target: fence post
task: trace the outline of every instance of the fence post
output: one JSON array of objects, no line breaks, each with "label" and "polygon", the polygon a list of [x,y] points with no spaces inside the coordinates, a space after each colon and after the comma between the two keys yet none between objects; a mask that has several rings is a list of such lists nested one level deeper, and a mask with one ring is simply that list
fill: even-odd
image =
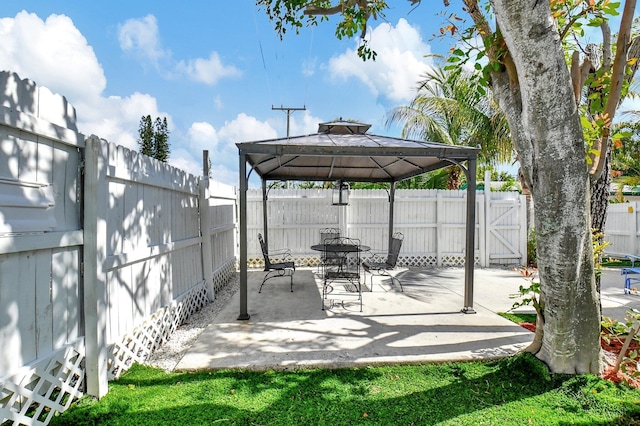
[{"label": "fence post", "polygon": [[638,256],[638,239],[640,238],[639,229],[639,224],[638,215],[640,214],[639,210],[640,202],[635,201],[630,208],[634,209],[633,210],[633,214],[632,218],[633,222],[632,230],[633,228],[632,241],[632,249],[631,253]]},{"label": "fence post", "polygon": [[443,221],[444,223],[444,209],[443,192],[439,190],[436,195],[436,258],[436,266],[441,267],[443,263],[442,242],[445,235],[444,234]]},{"label": "fence post", "polygon": [[208,150],[203,150],[203,174],[199,182],[199,197],[198,201],[199,215],[199,230],[201,241],[201,251],[202,275],[207,290],[207,294],[209,301],[215,300],[215,288],[213,284],[212,273],[213,268],[211,242],[211,226],[209,201],[210,173],[210,160]]},{"label": "fence post", "polygon": [[106,221],[106,214],[109,198],[105,162],[108,158],[108,144],[99,140],[97,136],[91,136],[86,140],[83,201],[84,205],[84,313],[85,335],[85,361],[87,393],[95,397],[100,398],[108,393],[108,357],[106,339],[107,306],[106,301],[106,274],[103,268],[103,264],[106,259],[107,236]]},{"label": "fence post", "polygon": [[491,226],[492,215],[491,214],[491,174],[489,170],[486,170],[484,177],[484,203],[483,207],[485,212],[484,217],[484,223],[481,223],[482,230],[484,238],[480,240],[484,242],[484,246],[480,248],[484,252],[482,258],[482,267],[488,267],[490,264],[490,248]]},{"label": "fence post", "polygon": [[521,265],[527,266],[528,260],[528,216],[527,211],[528,207],[527,198],[525,195],[518,196],[519,204],[520,208],[518,217],[519,221],[520,237],[520,252],[522,255],[521,261]]},{"label": "fence post", "polygon": [[207,174],[200,179],[199,192],[199,208],[201,247],[202,273],[206,288],[209,301],[214,301],[216,296],[212,278],[212,266],[211,227],[209,197],[209,185],[210,181]]}]

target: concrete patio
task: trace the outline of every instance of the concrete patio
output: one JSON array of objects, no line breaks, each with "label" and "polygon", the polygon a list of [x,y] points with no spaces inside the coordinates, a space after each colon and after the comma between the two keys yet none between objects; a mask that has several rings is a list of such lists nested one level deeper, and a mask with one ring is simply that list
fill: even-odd
[{"label": "concrete patio", "polygon": [[[374,278],[373,292],[363,292],[363,312],[354,298],[346,297],[325,302],[328,309],[322,310],[321,281],[313,269],[297,270],[294,277],[294,293],[290,292],[288,279],[281,278],[269,280],[259,295],[258,290],[264,272],[250,272],[248,286],[248,309],[251,319],[238,322],[239,294],[235,294],[209,327],[204,331],[178,364],[176,370],[235,368],[263,369],[274,368],[293,368],[305,366],[340,367],[398,363],[415,363],[487,359],[513,354],[528,345],[533,335],[521,327],[501,317],[496,313],[507,311],[518,298],[509,297],[518,293],[518,287],[526,282],[518,273],[508,269],[475,269],[475,314],[462,314],[464,288],[464,268],[430,269],[399,269],[396,275],[403,283],[404,293],[388,279]],[[640,307],[640,295],[624,295],[619,270],[609,270],[604,272],[602,296],[604,314],[621,320],[629,307]]]}]

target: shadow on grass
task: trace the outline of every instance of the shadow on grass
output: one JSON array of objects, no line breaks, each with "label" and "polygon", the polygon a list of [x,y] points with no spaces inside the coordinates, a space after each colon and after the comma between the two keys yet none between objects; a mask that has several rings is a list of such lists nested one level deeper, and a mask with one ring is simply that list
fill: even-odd
[{"label": "shadow on grass", "polygon": [[545,424],[633,424],[640,421],[640,395],[590,376],[571,376],[549,375],[543,365],[533,357],[527,354],[489,363],[461,363],[329,370],[265,371],[227,371],[169,374],[148,367],[136,366],[111,386],[110,393],[99,402],[84,398],[63,415],[54,419],[53,424],[93,424],[257,424],[280,425],[313,424],[435,424],[445,422],[469,424],[526,424],[530,419],[543,420]]}]

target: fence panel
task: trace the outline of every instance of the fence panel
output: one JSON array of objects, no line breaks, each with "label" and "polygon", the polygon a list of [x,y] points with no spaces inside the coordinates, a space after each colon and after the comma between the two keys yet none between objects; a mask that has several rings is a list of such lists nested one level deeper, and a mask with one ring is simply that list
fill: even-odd
[{"label": "fence panel", "polygon": [[[131,363],[144,360],[156,347],[160,346],[183,320],[206,300],[201,249],[202,239],[200,235],[198,178],[160,162],[119,146],[94,138],[91,144],[96,144],[94,151],[100,154],[97,163],[103,166],[105,179],[95,179],[97,194],[109,194],[107,199],[99,199],[98,217],[87,220],[104,221],[104,228],[97,227],[98,274],[93,278],[104,284],[105,316],[105,343],[109,348],[109,377],[115,377],[128,368]],[[196,300],[195,306],[176,308],[175,304],[187,296]],[[101,175],[99,171],[87,170],[87,174]],[[102,296],[98,295],[97,304]]]},{"label": "fence panel", "polygon": [[634,202],[614,204],[609,204],[607,218],[604,232],[605,238],[610,244],[606,249],[606,252],[618,255],[633,254],[640,255],[640,202],[634,201]]},{"label": "fence panel", "polygon": [[[320,229],[327,227],[339,228],[344,235],[358,239],[375,250],[386,252],[388,244],[389,193],[384,190],[351,190],[349,206],[332,206],[331,201],[331,191],[322,189],[306,190],[271,190],[268,197],[269,243],[270,248],[289,248],[300,265],[315,265],[319,262],[318,254],[311,251],[310,246],[318,243]],[[466,191],[418,190],[397,190],[395,196],[394,231],[402,232],[405,237],[398,264],[408,266],[448,266],[464,264],[466,247]],[[524,214],[524,198],[515,193],[489,193],[489,212],[485,211],[485,194],[480,190],[476,202],[475,261],[484,267],[490,264],[523,264],[526,260],[526,218]],[[256,233],[262,232],[262,194],[260,190],[252,189],[247,192],[248,258],[250,267],[263,267]],[[483,254],[487,248],[490,252],[487,257]]]},{"label": "fence panel", "polygon": [[203,248],[206,240],[210,241],[207,250],[203,249],[203,253],[209,252],[208,256],[203,254],[203,261],[205,276],[210,286],[210,299],[214,299],[216,294],[236,270],[237,247],[236,228],[237,204],[237,194],[234,187],[214,182],[207,179],[200,182],[208,188],[202,201],[203,206],[202,219]]},{"label": "fence panel", "polygon": [[[74,111],[64,98],[8,72],[0,73],[0,201],[0,424],[8,419],[21,424],[45,423],[53,413],[52,408],[63,410],[80,392],[84,379],[74,373],[83,359],[84,344],[79,339],[83,334],[81,270],[83,236],[81,218],[81,150],[84,146],[84,138],[77,130]],[[46,398],[39,396],[38,389],[49,393]]]},{"label": "fence panel", "polygon": [[523,225],[526,221],[526,199],[516,193],[502,192],[491,193],[487,222],[486,242],[490,264],[513,264],[515,260],[526,264],[526,229]]}]

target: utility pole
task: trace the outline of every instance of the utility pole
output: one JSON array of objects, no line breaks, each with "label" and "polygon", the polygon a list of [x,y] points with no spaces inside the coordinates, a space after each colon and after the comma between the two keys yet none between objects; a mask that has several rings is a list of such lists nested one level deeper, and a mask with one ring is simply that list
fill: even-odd
[{"label": "utility pole", "polygon": [[[275,110],[286,111],[287,117],[286,137],[289,138],[290,134],[290,118],[292,111],[306,110],[306,106],[305,104],[302,108],[296,107],[283,107],[282,105],[279,107],[274,107],[272,104],[272,110]],[[289,189],[289,181],[286,181],[286,189]]]},{"label": "utility pole", "polygon": [[272,110],[277,110],[286,111],[287,117],[287,124],[286,133],[287,139],[290,135],[290,116],[293,111],[306,110],[306,106],[301,107],[303,108],[283,107],[282,105],[279,107],[274,107],[272,104]]}]

